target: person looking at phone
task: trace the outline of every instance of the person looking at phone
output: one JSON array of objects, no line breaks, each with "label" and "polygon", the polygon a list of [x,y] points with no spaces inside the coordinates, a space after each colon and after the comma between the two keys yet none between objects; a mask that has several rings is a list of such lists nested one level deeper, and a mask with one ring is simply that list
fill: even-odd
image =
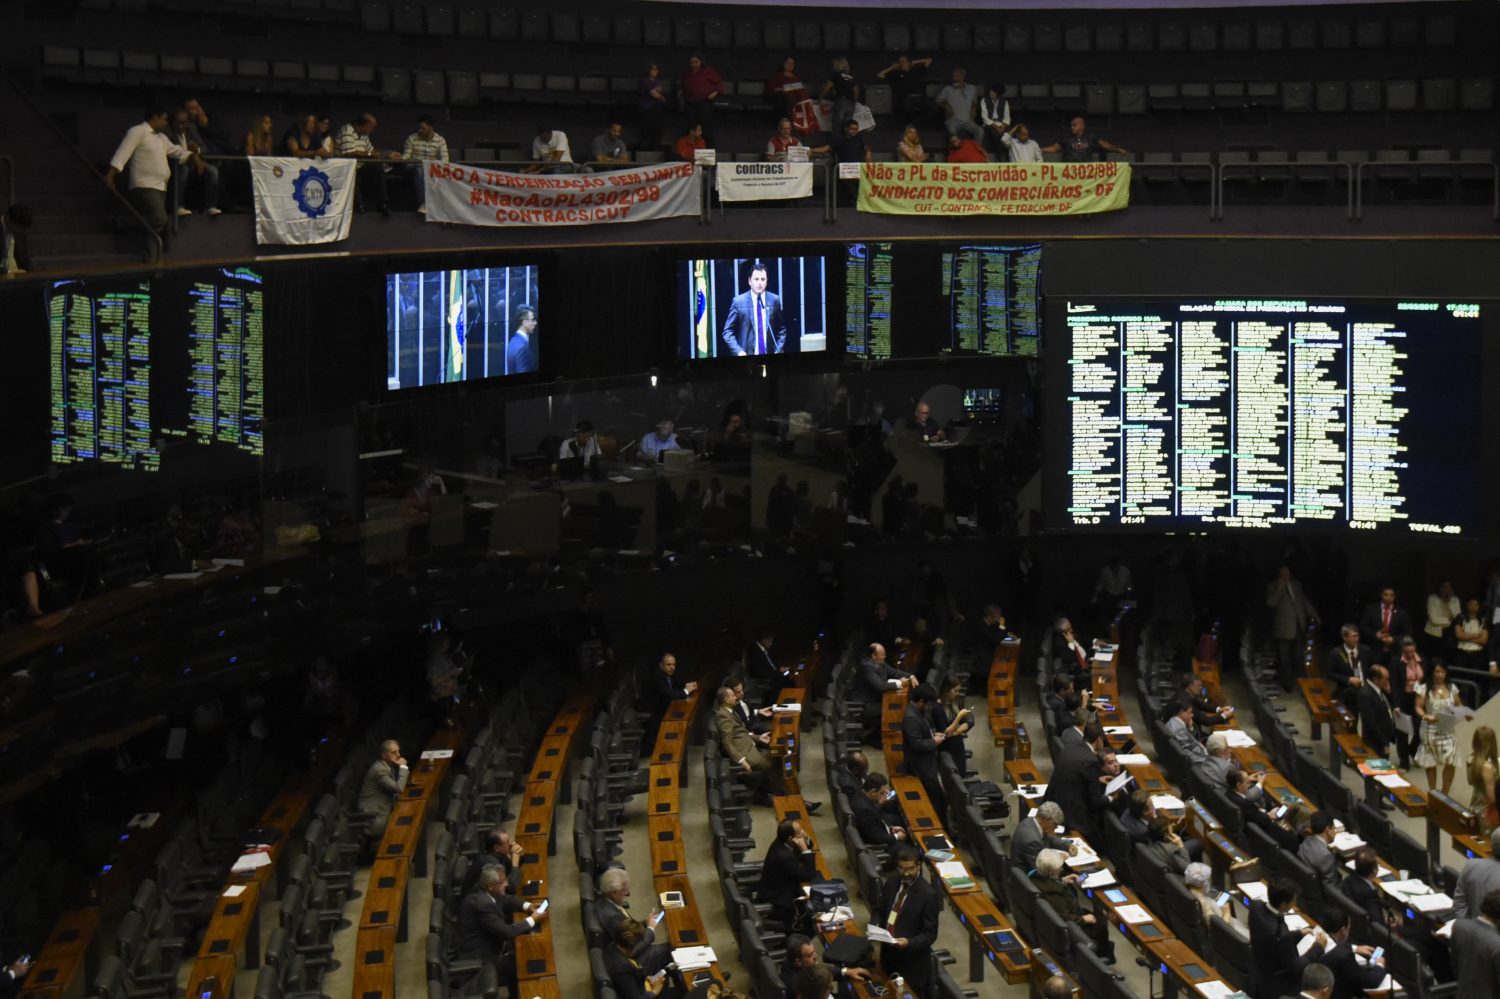
[{"label": "person looking at phone", "polygon": [[[507,893],[507,880],[503,870],[495,865],[481,870],[478,886],[461,901],[457,950],[461,956],[476,958],[494,966],[500,978],[509,983],[512,995],[517,994],[515,960],[513,942],[516,937],[532,932],[548,919],[545,905],[540,903],[534,907]],[[522,919],[512,922],[511,917],[522,914]]]},{"label": "person looking at phone", "polygon": [[1227,896],[1220,902],[1221,894],[1213,889],[1210,884],[1212,871],[1209,865],[1200,862],[1196,862],[1189,864],[1183,875],[1184,882],[1189,892],[1198,907],[1203,924],[1206,928],[1215,916],[1228,920],[1233,920],[1233,909]]},{"label": "person looking at phone", "polygon": [[[613,939],[618,926],[629,918],[631,888],[629,872],[620,867],[610,867],[599,876],[597,885],[599,896],[596,902],[596,911],[605,935]],[[631,956],[653,972],[664,966],[670,959],[670,947],[665,944],[656,944],[654,931],[663,918],[663,911],[658,907],[653,910],[642,925],[643,933],[637,949]]]},{"label": "person looking at phone", "polygon": [[842,979],[852,981],[863,981],[869,979],[870,974],[867,970],[857,967],[840,967],[820,961],[811,938],[802,934],[794,933],[786,936],[786,958],[780,969],[783,983],[789,994],[796,995],[800,977],[806,970],[821,967],[828,971],[830,982]]},{"label": "person looking at phone", "polygon": [[943,732],[945,739],[939,748],[941,752],[947,754],[961,775],[967,775],[967,753],[964,736],[974,725],[974,713],[972,709],[964,706],[962,701],[964,694],[963,681],[956,675],[950,674],[943,679],[940,685],[938,701],[933,705],[930,716],[933,728]]},{"label": "person looking at phone", "polygon": [[31,954],[25,954],[0,972],[0,995],[14,995],[18,993],[31,965]]},{"label": "person looking at phone", "polygon": [[[1329,968],[1335,979],[1333,995],[1337,997],[1358,995],[1382,983],[1386,976],[1385,960],[1382,948],[1353,944],[1349,939],[1349,915],[1341,909],[1334,907],[1323,917],[1322,926],[1332,943],[1319,962]],[[1363,964],[1356,960],[1356,955],[1368,960]]]},{"label": "person looking at phone", "polygon": [[604,962],[614,988],[620,999],[646,999],[663,995],[668,990],[669,972],[665,967],[649,974],[634,955],[646,938],[647,929],[637,920],[626,916],[613,930],[613,945],[605,950]]}]

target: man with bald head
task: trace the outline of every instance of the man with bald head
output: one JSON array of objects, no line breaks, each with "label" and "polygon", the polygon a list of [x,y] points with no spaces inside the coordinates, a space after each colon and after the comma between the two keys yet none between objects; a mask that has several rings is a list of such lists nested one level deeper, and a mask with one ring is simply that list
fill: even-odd
[{"label": "man with bald head", "polygon": [[898,689],[901,685],[914,686],[917,678],[887,662],[887,648],[879,643],[871,643],[862,661],[854,693],[864,708],[863,718],[866,743],[879,746],[879,731],[882,696],[889,690]]},{"label": "man with bald head", "polygon": [[918,440],[933,442],[942,442],[945,438],[945,434],[941,426],[931,415],[931,407],[926,401],[920,401],[915,408],[911,422],[911,426]]}]

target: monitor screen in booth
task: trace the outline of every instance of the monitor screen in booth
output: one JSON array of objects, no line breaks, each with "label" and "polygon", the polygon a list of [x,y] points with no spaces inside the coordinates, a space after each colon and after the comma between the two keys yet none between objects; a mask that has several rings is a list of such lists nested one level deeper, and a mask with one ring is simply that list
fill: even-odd
[{"label": "monitor screen in booth", "polygon": [[687,360],[733,356],[788,354],[825,351],[827,342],[827,289],[823,256],[790,257],[762,256],[683,260],[677,261],[677,334],[679,358]]},{"label": "monitor screen in booth", "polygon": [[1050,310],[1047,379],[1057,434],[1049,440],[1046,498],[1049,523],[1057,527],[1170,529],[1299,527],[1457,534],[1478,530],[1482,441],[1480,304],[1443,301],[1163,298],[1083,299],[1058,295]]},{"label": "monitor screen in booth", "polygon": [[387,390],[395,390],[532,373],[537,371],[546,351],[539,313],[538,265],[525,265],[394,273],[385,275]]},{"label": "monitor screen in booth", "polygon": [[175,441],[204,445],[224,443],[254,456],[263,455],[265,306],[262,274],[246,266],[178,271],[156,277],[70,278],[51,282],[46,289],[49,353],[50,461],[60,465],[96,460],[126,468],[153,471],[160,467],[162,447]]}]

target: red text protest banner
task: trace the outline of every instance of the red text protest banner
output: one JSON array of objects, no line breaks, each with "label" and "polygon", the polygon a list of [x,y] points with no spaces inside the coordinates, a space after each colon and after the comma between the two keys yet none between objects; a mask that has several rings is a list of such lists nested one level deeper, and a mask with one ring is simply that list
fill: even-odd
[{"label": "red text protest banner", "polygon": [[682,163],[645,166],[635,169],[590,173],[552,174],[509,173],[485,168],[431,161],[423,161],[428,222],[494,226],[578,225],[634,221],[698,214],[700,210],[700,180],[693,164]]},{"label": "red text protest banner", "polygon": [[1060,163],[1027,163],[951,164],[869,163],[862,166],[857,209],[867,212],[950,216],[967,215],[1072,215],[1122,209],[1128,205],[1131,174],[1130,164],[1112,162]]}]

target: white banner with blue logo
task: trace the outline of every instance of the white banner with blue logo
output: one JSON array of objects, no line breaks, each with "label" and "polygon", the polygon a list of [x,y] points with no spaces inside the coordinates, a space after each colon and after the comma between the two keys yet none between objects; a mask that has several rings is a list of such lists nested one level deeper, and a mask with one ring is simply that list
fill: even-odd
[{"label": "white banner with blue logo", "polygon": [[316,160],[276,157],[250,157],[256,216],[256,240],[258,244],[305,245],[333,242],[348,238],[352,219],[357,159]]}]

